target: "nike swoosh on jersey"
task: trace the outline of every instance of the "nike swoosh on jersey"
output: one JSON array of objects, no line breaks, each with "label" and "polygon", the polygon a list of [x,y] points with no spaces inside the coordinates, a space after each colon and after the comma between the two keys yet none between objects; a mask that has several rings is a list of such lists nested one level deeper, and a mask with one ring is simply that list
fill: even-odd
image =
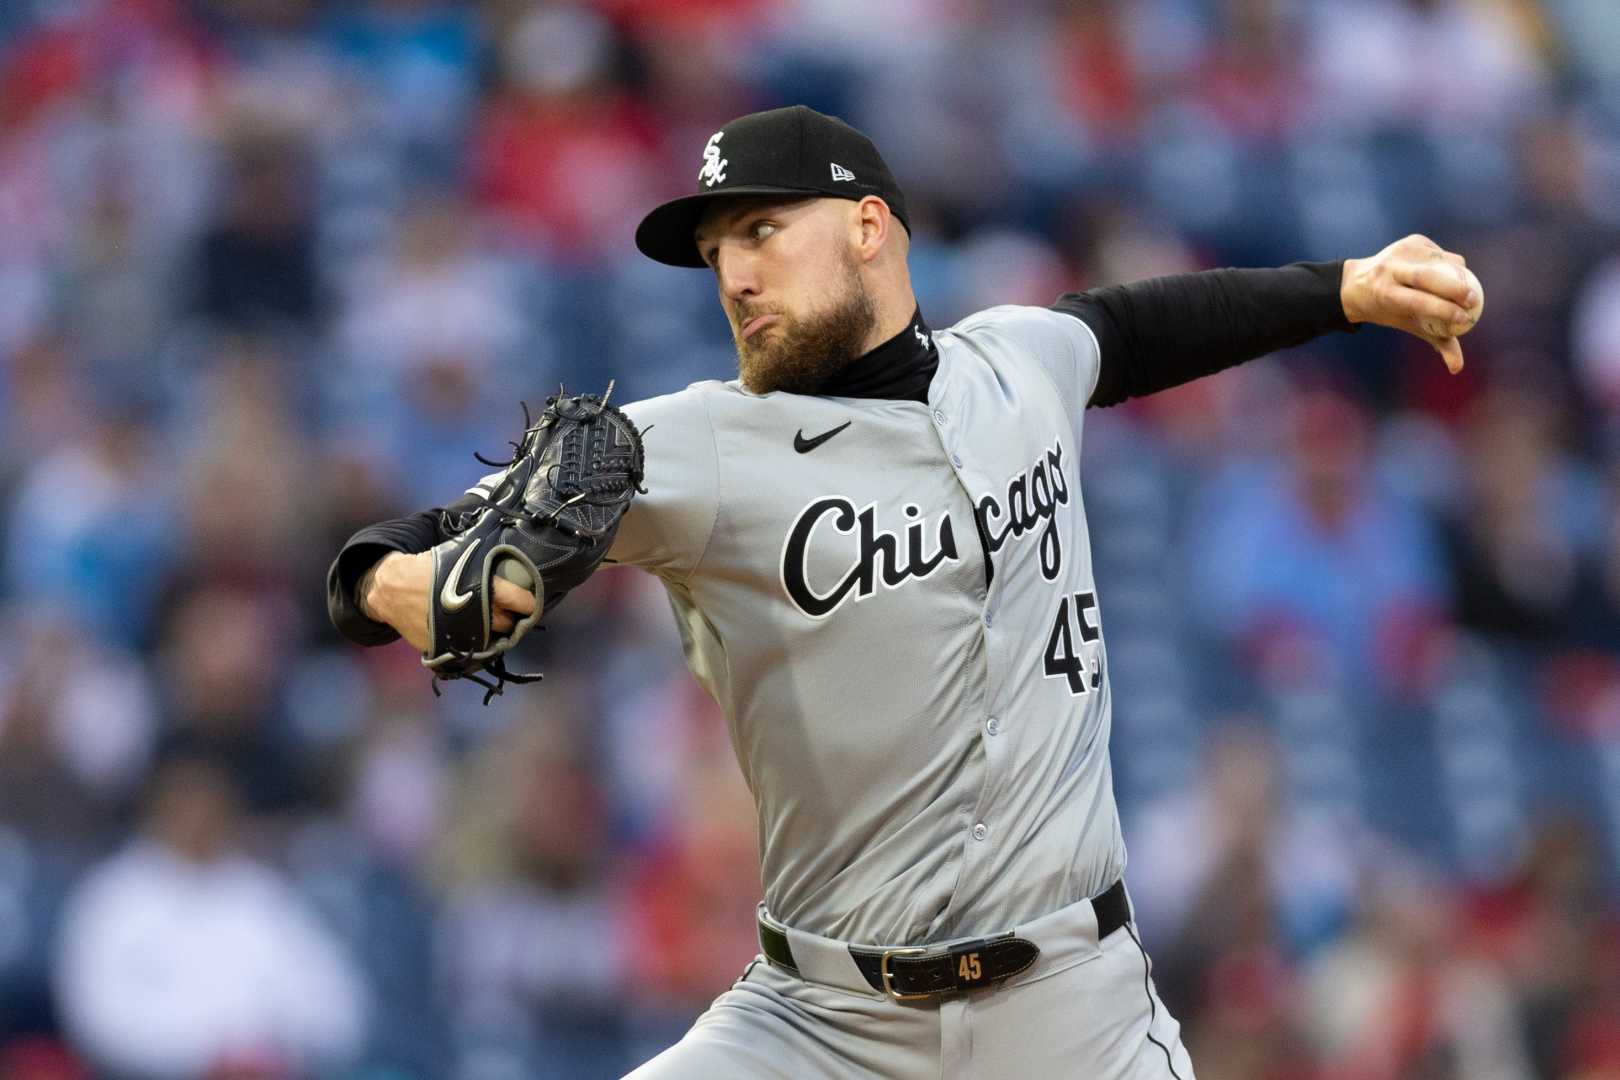
[{"label": "nike swoosh on jersey", "polygon": [[471,591],[457,592],[456,585],[468,559],[477,545],[469,542],[453,566],[441,590],[440,603],[444,610],[452,613],[458,611],[472,599],[473,595]]},{"label": "nike swoosh on jersey", "polygon": [[807,453],[829,440],[849,426],[853,421],[846,421],[845,423],[811,439],[805,439],[801,428],[796,434],[794,440],[794,449],[801,454]]}]

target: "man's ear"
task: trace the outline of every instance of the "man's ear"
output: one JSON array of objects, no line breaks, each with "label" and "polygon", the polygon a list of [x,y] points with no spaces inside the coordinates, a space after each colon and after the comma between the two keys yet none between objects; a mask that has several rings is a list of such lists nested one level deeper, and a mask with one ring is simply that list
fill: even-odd
[{"label": "man's ear", "polygon": [[877,196],[868,196],[856,203],[855,230],[853,235],[860,260],[867,262],[874,260],[883,249],[888,239],[892,225],[892,214],[885,202]]}]

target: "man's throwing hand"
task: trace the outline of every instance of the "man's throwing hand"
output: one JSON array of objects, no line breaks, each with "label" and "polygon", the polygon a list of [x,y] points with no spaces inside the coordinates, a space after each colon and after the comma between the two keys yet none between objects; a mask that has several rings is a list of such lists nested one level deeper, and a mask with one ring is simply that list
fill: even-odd
[{"label": "man's throwing hand", "polygon": [[1391,244],[1371,258],[1345,260],[1341,284],[1341,301],[1347,318],[1353,323],[1370,322],[1411,333],[1429,343],[1441,355],[1452,375],[1463,368],[1463,354],[1457,337],[1474,327],[1483,311],[1484,291],[1461,255],[1446,251],[1426,237],[1415,233]]}]

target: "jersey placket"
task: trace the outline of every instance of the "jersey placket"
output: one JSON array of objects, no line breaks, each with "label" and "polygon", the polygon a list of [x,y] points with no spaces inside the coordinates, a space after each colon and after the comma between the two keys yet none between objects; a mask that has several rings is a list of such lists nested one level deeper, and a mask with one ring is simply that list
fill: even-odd
[{"label": "jersey placket", "polygon": [[[997,839],[997,824],[988,793],[1001,789],[1004,771],[1009,767],[1011,754],[1004,734],[1005,719],[998,712],[1002,684],[1009,666],[1005,652],[1010,634],[996,626],[1002,582],[989,564],[992,557],[981,530],[975,525],[972,538],[986,564],[987,587],[978,622],[986,668],[983,697],[961,720],[975,729],[973,735],[984,758],[983,779],[970,804],[963,802],[962,861],[956,884],[942,919],[948,924],[953,920],[955,896],[978,893],[976,878],[988,861]],[[952,469],[976,523],[977,493],[987,489],[994,471],[986,465],[996,437],[993,420],[973,417],[967,407],[967,395],[959,393],[948,346],[940,346],[940,369],[930,389],[929,412],[947,465]]]}]

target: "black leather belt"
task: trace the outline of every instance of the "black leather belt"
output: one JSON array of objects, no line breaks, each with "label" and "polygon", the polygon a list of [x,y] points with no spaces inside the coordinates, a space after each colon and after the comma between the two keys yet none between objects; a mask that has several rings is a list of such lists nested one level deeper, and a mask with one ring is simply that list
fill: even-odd
[{"label": "black leather belt", "polygon": [[[1009,933],[943,947],[904,947],[888,949],[849,945],[849,953],[870,986],[896,1000],[919,1000],[950,993],[989,987],[1032,966],[1040,951],[1034,943]],[[1099,941],[1127,925],[1132,914],[1122,880],[1091,901],[1096,915]],[[800,972],[785,932],[760,919],[759,935],[764,956],[775,966],[798,976]]]}]

